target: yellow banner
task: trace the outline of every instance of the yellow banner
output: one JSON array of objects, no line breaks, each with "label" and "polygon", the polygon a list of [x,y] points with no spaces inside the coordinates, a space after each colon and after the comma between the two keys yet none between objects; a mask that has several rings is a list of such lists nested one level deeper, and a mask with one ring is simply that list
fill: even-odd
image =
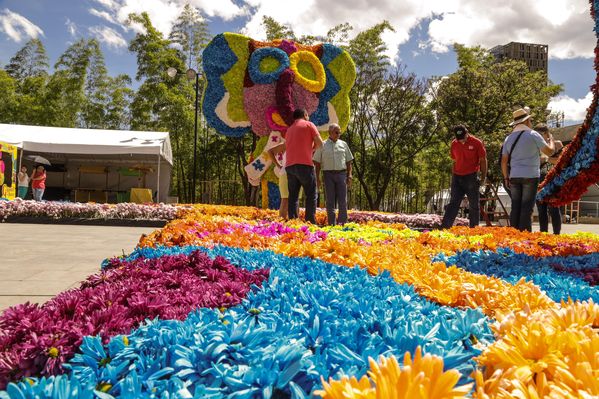
[{"label": "yellow banner", "polygon": [[0,141],[0,198],[11,200],[16,197],[17,185],[17,168],[18,164],[17,153],[17,147]]}]

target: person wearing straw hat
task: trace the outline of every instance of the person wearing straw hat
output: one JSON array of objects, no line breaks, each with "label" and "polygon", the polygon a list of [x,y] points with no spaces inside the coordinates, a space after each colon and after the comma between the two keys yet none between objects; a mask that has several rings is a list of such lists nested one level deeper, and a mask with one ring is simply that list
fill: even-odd
[{"label": "person wearing straw hat", "polygon": [[555,152],[555,145],[552,135],[548,135],[547,141],[536,131],[532,129],[532,120],[528,108],[520,108],[513,112],[512,131],[504,141],[502,152],[501,166],[505,187],[510,189],[511,197],[510,226],[522,231],[532,231],[532,216],[540,175],[540,152],[550,156]]}]

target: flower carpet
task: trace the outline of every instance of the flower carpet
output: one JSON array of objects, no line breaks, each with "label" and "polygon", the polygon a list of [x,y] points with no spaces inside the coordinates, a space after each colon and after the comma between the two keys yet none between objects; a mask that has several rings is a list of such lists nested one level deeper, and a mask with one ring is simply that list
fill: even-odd
[{"label": "flower carpet", "polygon": [[141,238],[131,254],[104,260],[100,271],[82,282],[80,287],[62,293],[43,305],[23,304],[0,313],[0,391],[0,398],[454,398],[599,398],[599,236],[591,234],[554,235],[521,232],[508,228],[468,228],[459,226],[448,230],[417,231],[406,227],[406,216],[359,212],[346,226],[325,227],[278,219],[275,212],[252,208],[200,205],[181,209],[165,227]]}]

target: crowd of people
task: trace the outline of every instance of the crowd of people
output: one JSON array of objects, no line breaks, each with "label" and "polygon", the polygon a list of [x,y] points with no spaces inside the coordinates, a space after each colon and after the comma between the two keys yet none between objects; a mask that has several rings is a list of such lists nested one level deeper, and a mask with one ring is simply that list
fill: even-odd
[{"label": "crowd of people", "polygon": [[[555,141],[546,124],[539,124],[533,128],[532,120],[529,108],[522,108],[513,112],[512,132],[505,138],[501,151],[501,169],[504,186],[511,199],[510,226],[523,231],[532,231],[532,218],[539,182],[545,178],[552,164],[557,162],[559,151],[564,147],[560,141]],[[478,226],[480,219],[480,186],[486,184],[488,162],[486,150],[482,141],[471,135],[465,125],[458,125],[453,128],[455,138],[452,142],[450,153],[454,162],[453,167],[450,201],[446,208],[442,223],[444,229],[452,226],[459,212],[464,196],[468,199],[469,209],[468,216],[471,227]],[[548,232],[549,217],[551,217],[554,235],[561,232],[561,216],[559,207],[550,207],[545,203],[537,202],[540,230]]]},{"label": "crowd of people", "polygon": [[41,201],[45,190],[46,173],[44,165],[37,165],[33,170],[31,176],[28,175],[28,170],[26,166],[22,166],[17,176],[18,180],[18,185],[17,196],[22,199],[26,199],[29,189],[29,185],[31,185],[33,199],[36,201]]},{"label": "crowd of people", "polygon": [[[347,192],[352,183],[352,162],[354,158],[348,144],[340,138],[342,129],[336,124],[329,124],[329,138],[323,141],[317,128],[310,120],[306,109],[297,109],[294,113],[294,123],[288,128],[282,143],[268,150],[275,163],[275,173],[278,177],[281,197],[280,216],[286,218],[298,218],[300,189],[304,192],[306,220],[315,224],[315,214],[320,191],[324,190],[328,225],[343,224],[347,223]],[[501,152],[501,170],[503,177],[503,184],[511,199],[510,225],[516,229],[531,231],[533,210],[539,182],[545,178],[552,164],[557,162],[559,152],[563,147],[562,143],[554,140],[546,125],[539,124],[533,128],[532,120],[529,108],[522,108],[513,112],[512,132],[505,138]],[[446,207],[442,222],[442,228],[452,227],[462,207],[466,204],[470,227],[478,226],[480,222],[480,189],[487,184],[488,161],[486,149],[482,141],[471,134],[466,125],[461,124],[453,127],[455,138],[451,144],[450,154],[453,161],[450,201]],[[560,209],[537,202],[540,230],[547,232],[550,217],[554,234],[559,234],[561,229],[561,218]]]}]

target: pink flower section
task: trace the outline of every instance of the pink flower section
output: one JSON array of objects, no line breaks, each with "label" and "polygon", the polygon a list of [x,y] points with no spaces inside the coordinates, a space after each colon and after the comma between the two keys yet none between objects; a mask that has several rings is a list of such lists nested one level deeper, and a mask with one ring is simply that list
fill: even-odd
[{"label": "pink flower section", "polygon": [[297,47],[293,41],[286,40],[282,40],[281,44],[279,45],[279,49],[283,50],[284,51],[289,55],[290,55],[298,51]]},{"label": "pink flower section", "polygon": [[0,315],[0,390],[5,388],[8,382],[31,376],[45,376],[57,374],[63,371],[62,364],[70,359],[81,343],[83,336],[100,335],[106,342],[111,337],[121,334],[127,334],[145,320],[154,318],[183,320],[194,309],[205,307],[214,308],[235,306],[240,303],[254,284],[259,286],[268,276],[268,270],[262,269],[252,272],[236,267],[224,258],[212,259],[202,252],[196,251],[188,255],[174,255],[151,259],[141,258],[131,261],[112,259],[105,270],[88,278],[79,288],[62,293],[43,305],[23,304],[8,309]]},{"label": "pink flower section", "polygon": [[303,108],[307,110],[309,115],[310,115],[316,111],[319,103],[319,99],[317,93],[310,92],[303,87],[297,83],[293,83],[292,88],[292,98],[296,108]]},{"label": "pink flower section", "polygon": [[262,85],[258,84],[251,87],[244,88],[244,106],[252,126],[252,131],[259,136],[267,136],[270,134],[271,130],[265,116],[268,108],[276,104],[275,89],[275,84]]}]

